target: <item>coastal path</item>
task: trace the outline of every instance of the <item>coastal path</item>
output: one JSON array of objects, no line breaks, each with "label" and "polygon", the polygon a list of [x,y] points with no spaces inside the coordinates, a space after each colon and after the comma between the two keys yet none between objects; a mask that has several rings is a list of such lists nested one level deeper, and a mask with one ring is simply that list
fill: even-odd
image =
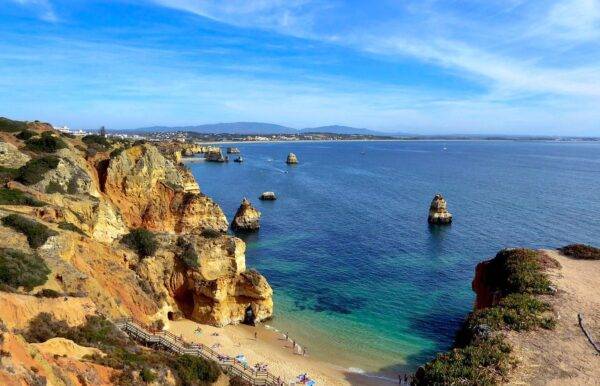
[{"label": "coastal path", "polygon": [[185,341],[179,337],[167,331],[152,331],[130,318],[115,320],[115,325],[122,331],[132,338],[150,346],[157,346],[180,355],[194,355],[217,363],[225,374],[238,377],[251,384],[257,386],[279,386],[287,384],[267,371],[256,371],[247,365],[227,356],[222,355],[208,347],[202,344],[192,344]]}]

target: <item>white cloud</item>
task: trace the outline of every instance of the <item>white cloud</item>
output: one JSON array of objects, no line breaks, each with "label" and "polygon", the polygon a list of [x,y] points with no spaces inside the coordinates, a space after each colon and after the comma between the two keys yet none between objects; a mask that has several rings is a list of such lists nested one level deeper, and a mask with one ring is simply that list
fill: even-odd
[{"label": "white cloud", "polygon": [[[494,5],[495,12],[508,15],[512,19],[496,25],[489,25],[485,21],[469,20],[469,14],[461,16],[442,11],[439,2],[412,3],[396,9],[409,14],[411,23],[383,21],[379,23],[365,24],[352,13],[342,22],[343,33],[321,33],[320,23],[326,18],[322,11],[334,6],[321,1],[237,0],[231,2],[180,0],[154,0],[162,5],[188,11],[223,22],[239,26],[269,29],[286,34],[325,41],[354,48],[358,50],[401,59],[411,57],[443,67],[457,74],[490,87],[490,94],[521,97],[523,93],[538,94],[570,95],[584,97],[600,97],[600,49],[587,54],[588,62],[563,64],[556,56],[562,51],[572,50],[574,46],[562,44],[560,39],[589,40],[600,37],[600,0],[539,1],[529,8],[524,8],[526,3],[520,0],[488,3]],[[482,42],[481,36],[492,37],[492,42]],[[344,16],[344,10],[339,7],[334,11]],[[536,47],[529,53],[521,48]],[[352,24],[357,27],[348,29]]]}]

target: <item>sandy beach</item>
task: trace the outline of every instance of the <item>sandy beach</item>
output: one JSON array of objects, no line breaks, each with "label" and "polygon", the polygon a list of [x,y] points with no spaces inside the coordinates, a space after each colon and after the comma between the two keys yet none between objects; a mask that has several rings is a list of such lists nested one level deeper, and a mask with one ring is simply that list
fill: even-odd
[{"label": "sandy beach", "polygon": [[[219,352],[233,357],[242,354],[246,357],[250,366],[259,363],[267,364],[271,373],[282,378],[286,382],[293,382],[299,374],[307,373],[309,377],[321,385],[364,385],[369,386],[398,384],[390,380],[371,377],[356,373],[350,372],[343,368],[329,363],[312,359],[308,349],[306,355],[301,355],[299,347],[293,352],[291,339],[286,340],[283,334],[275,331],[266,324],[262,324],[255,327],[244,325],[228,326],[221,328],[199,324],[189,320],[181,320],[169,322],[168,330],[190,342],[205,344]],[[202,332],[195,332],[199,328]]]}]

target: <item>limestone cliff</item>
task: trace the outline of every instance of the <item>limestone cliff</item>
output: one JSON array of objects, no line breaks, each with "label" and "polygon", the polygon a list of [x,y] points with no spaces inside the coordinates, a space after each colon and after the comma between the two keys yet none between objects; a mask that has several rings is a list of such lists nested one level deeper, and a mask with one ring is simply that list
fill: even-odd
[{"label": "limestone cliff", "polygon": [[169,300],[169,309],[167,314],[171,319],[181,315],[200,322],[220,326],[233,323],[245,322],[253,323],[270,318],[273,311],[272,290],[265,278],[255,271],[245,269],[245,243],[240,239],[224,235],[207,237],[195,235],[176,238],[164,235],[161,240],[162,248],[151,258],[143,259],[137,268],[138,275],[150,284],[154,291]]},{"label": "limestone cliff", "polygon": [[260,227],[260,219],[261,213],[254,207],[251,204],[245,197],[241,203],[235,215],[231,225],[234,231],[257,231]]},{"label": "limestone cliff", "polygon": [[[263,276],[245,268],[244,241],[227,235],[228,222],[219,206],[202,193],[190,171],[162,153],[153,145],[112,140],[106,141],[99,137],[80,138],[53,134],[53,140],[64,142],[61,148],[50,153],[28,149],[25,140],[19,139],[18,132],[0,132],[0,160],[4,166],[21,167],[29,160],[51,155],[59,162],[46,170],[33,170],[38,174],[32,183],[24,183],[9,175],[8,189],[37,201],[39,206],[0,202],[0,219],[15,213],[50,233],[39,248],[30,247],[26,234],[0,224],[0,245],[22,253],[39,256],[50,272],[45,283],[32,289],[12,288],[7,293],[0,289],[0,317],[22,327],[40,312],[54,310],[57,319],[80,320],[91,312],[98,312],[110,318],[132,316],[145,323],[175,315],[183,315],[199,321],[221,326],[244,321],[253,322],[266,319],[272,315],[272,290]],[[122,237],[135,228],[144,228],[154,232],[161,241],[157,255],[143,258],[121,241]],[[26,126],[37,137],[52,129],[46,124],[32,123]],[[61,297],[54,299],[32,296],[45,290],[57,292]],[[190,147],[190,151],[199,151],[203,149]]]},{"label": "limestone cliff", "polygon": [[445,198],[440,194],[436,194],[431,203],[429,211],[428,220],[429,224],[440,224],[438,225],[450,224],[452,221],[452,214],[449,213],[447,209],[447,204]]},{"label": "limestone cliff", "polygon": [[171,161],[161,155],[155,147],[148,145],[139,145],[128,149],[108,161],[106,169],[99,172],[101,189],[120,211],[127,225],[131,228],[141,227],[155,231],[183,233],[199,232],[208,228],[224,232],[227,230],[227,221],[220,207],[204,195],[195,192],[199,191],[197,184],[190,183],[191,177],[188,172],[182,171]]}]

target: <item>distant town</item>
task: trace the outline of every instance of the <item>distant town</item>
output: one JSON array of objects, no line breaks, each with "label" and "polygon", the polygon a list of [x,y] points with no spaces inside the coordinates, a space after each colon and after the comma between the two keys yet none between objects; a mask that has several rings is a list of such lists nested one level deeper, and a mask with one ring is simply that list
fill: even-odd
[{"label": "distant town", "polygon": [[388,135],[359,133],[359,134],[320,132],[274,133],[247,134],[225,133],[210,133],[173,130],[149,131],[145,132],[140,130],[108,130],[103,127],[95,130],[73,130],[66,126],[55,127],[56,130],[67,134],[84,136],[85,135],[102,133],[107,136],[123,139],[155,141],[172,141],[197,143],[264,142],[320,141],[354,141],[377,140],[496,140],[523,141],[552,141],[569,142],[600,141],[600,137],[550,136],[491,135],[462,134],[456,135],[425,135],[403,134],[392,134]]}]

